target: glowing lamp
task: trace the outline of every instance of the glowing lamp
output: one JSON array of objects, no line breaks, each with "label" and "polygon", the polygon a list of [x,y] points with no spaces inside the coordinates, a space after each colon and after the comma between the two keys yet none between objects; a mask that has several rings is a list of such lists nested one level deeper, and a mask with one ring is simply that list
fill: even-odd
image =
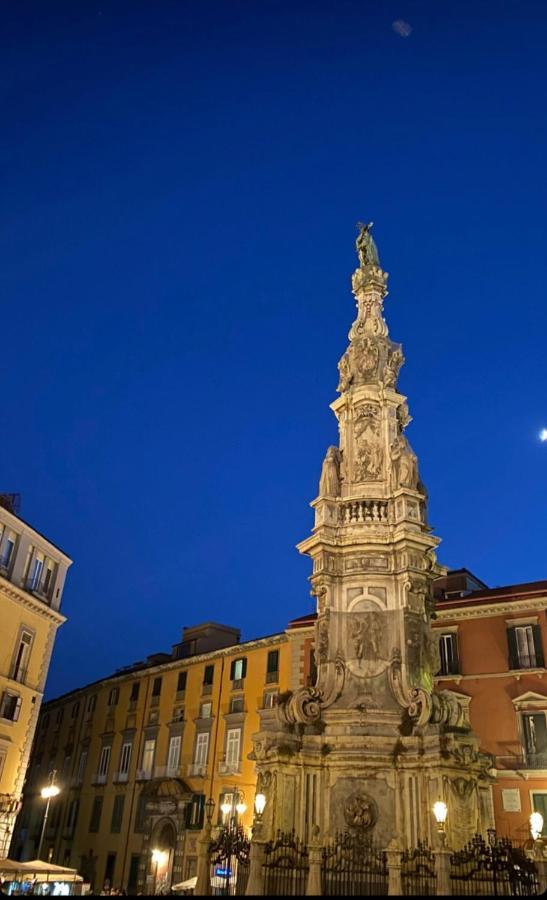
[{"label": "glowing lamp", "polygon": [[443,829],[447,818],[448,809],[446,803],[443,801],[436,801],[433,807],[433,812],[438,825],[440,830]]},{"label": "glowing lamp", "polygon": [[239,815],[243,815],[247,809],[247,805],[243,802],[241,801],[236,804],[236,810]]},{"label": "glowing lamp", "polygon": [[259,793],[255,795],[255,800],[254,804],[256,813],[259,818],[263,815],[266,804],[266,799],[265,794]]},{"label": "glowing lamp", "polygon": [[531,835],[534,841],[538,839],[541,835],[543,830],[544,820],[542,814],[536,811],[530,815],[529,819],[530,829]]},{"label": "glowing lamp", "polygon": [[60,789],[57,785],[53,784],[49,784],[49,785],[45,787],[41,790],[41,794],[42,798],[46,799],[50,799],[56,796],[60,793]]}]

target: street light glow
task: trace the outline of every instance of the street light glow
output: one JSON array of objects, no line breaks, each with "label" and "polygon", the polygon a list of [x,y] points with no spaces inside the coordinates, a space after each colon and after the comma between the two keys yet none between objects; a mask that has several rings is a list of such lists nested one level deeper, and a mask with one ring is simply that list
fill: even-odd
[{"label": "street light glow", "polygon": [[543,428],[541,431],[539,436],[541,441],[543,442],[547,441],[547,428]]},{"label": "street light glow", "polygon": [[60,789],[56,784],[51,784],[41,789],[41,795],[43,799],[50,799],[56,796],[60,793]]},{"label": "street light glow", "polygon": [[544,822],[542,814],[536,811],[531,814],[529,818],[530,828],[531,834],[534,841],[538,839],[541,836]]}]

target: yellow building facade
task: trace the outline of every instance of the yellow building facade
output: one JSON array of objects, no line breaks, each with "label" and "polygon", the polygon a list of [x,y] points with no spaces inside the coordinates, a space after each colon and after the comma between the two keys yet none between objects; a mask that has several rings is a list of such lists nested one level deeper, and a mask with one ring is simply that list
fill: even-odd
[{"label": "yellow building facade", "polygon": [[[235,817],[245,828],[251,825],[255,786],[254,762],[248,758],[252,748],[251,736],[258,730],[258,710],[276,703],[278,694],[290,688],[300,673],[292,671],[288,637],[285,633],[241,643],[238,630],[212,623],[184,630],[182,642],[174,646],[172,654],[156,654],[109,677],[44,705],[25,792],[25,801],[11,855],[28,860],[37,854],[45,808],[39,792],[53,773],[61,791],[51,804],[41,857],[77,868],[96,890],[107,884],[152,893],[159,887],[193,877],[197,870],[198,840],[205,822],[205,802],[211,797],[215,802],[214,823],[219,825]],[[160,864],[154,861],[153,850],[161,850]]]},{"label": "yellow building facade", "polygon": [[16,498],[12,495],[0,495],[0,858],[7,857],[21,797],[57,628],[66,620],[60,613],[60,608],[66,572],[72,561],[60,550],[16,515]]}]

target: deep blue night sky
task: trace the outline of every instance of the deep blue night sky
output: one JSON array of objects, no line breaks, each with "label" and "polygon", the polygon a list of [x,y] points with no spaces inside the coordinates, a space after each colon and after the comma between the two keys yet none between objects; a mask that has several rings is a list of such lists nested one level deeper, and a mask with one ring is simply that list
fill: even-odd
[{"label": "deep blue night sky", "polygon": [[[357,220],[374,220],[381,261],[391,276],[386,312],[392,339],[402,341],[407,361],[399,381],[415,420],[407,432],[430,493],[430,520],[442,542],[438,558],[451,567],[467,566],[492,586],[546,578],[547,447],[537,436],[546,425],[546,178],[547,8],[541,2],[369,2],[365,0],[167,0],[119,2],[19,2],[2,5],[1,95],[3,124],[1,141],[2,439],[0,443],[0,489],[22,493],[21,515],[73,557],[63,608],[68,620],[59,633],[48,682],[49,697],[84,683],[178,641],[181,627],[210,619],[241,626],[244,639],[277,631],[312,608],[307,579],[311,566],[293,547],[309,533],[322,456],[338,432],[328,404],[336,398],[337,366],[355,310],[350,288]],[[391,28],[399,18],[413,26],[406,39]]]}]

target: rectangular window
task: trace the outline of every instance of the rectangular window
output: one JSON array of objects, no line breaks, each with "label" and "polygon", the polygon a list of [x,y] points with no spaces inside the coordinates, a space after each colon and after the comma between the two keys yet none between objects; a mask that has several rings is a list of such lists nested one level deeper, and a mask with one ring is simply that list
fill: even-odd
[{"label": "rectangular window", "polygon": [[162,683],[162,677],[158,677],[154,679],[153,685],[152,696],[155,697],[159,697],[161,693]]},{"label": "rectangular window", "polygon": [[202,732],[197,735],[196,739],[194,765],[206,767],[207,763],[209,740],[209,732]]},{"label": "rectangular window", "polygon": [[81,703],[77,702],[72,706],[71,713],[71,718],[75,718],[79,715],[80,704]]},{"label": "rectangular window", "polygon": [[0,568],[8,569],[12,559],[16,541],[16,536],[14,532],[8,532],[8,533],[3,543],[2,552],[0,559]]},{"label": "rectangular window", "polygon": [[82,750],[80,754],[78,765],[77,776],[77,780],[80,784],[83,780],[86,766],[87,762],[88,750]]},{"label": "rectangular window", "polygon": [[32,591],[39,590],[40,582],[44,562],[43,558],[36,556],[32,562],[28,582],[28,588]]},{"label": "rectangular window", "polygon": [[62,723],[64,714],[64,708],[60,708],[57,712],[56,719],[56,724],[58,727]]},{"label": "rectangular window", "polygon": [[87,704],[87,714],[89,715],[93,713],[96,707],[96,695],[93,695],[89,697]]},{"label": "rectangular window", "polygon": [[212,702],[205,702],[200,704],[200,713],[199,718],[206,719],[211,718],[212,714]]},{"label": "rectangular window", "polygon": [[112,810],[111,827],[110,829],[111,833],[120,833],[122,824],[125,798],[124,794],[118,794],[114,797],[114,801]]},{"label": "rectangular window", "polygon": [[509,650],[509,665],[511,669],[537,668],[544,667],[544,659],[540,627],[536,624],[509,627],[507,631]]},{"label": "rectangular window", "polygon": [[211,686],[213,684],[214,674],[214,665],[207,665],[204,670],[203,685]]},{"label": "rectangular window", "polygon": [[201,794],[194,794],[191,802],[187,805],[186,810],[187,814],[186,819],[186,827],[189,829],[200,829],[203,827],[205,807],[205,795]]},{"label": "rectangular window", "polygon": [[230,699],[229,713],[242,713],[244,710],[244,697],[234,697]]},{"label": "rectangular window", "polygon": [[543,817],[543,824],[542,837],[547,838],[547,792],[532,792],[532,803],[533,811],[541,813]]},{"label": "rectangular window", "polygon": [[120,774],[125,775],[128,773],[130,763],[132,747],[132,742],[125,742],[122,746],[120,758],[119,771]]},{"label": "rectangular window", "polygon": [[167,767],[168,771],[168,775],[172,775],[178,771],[180,761],[181,745],[181,735],[176,736],[172,736],[169,743]]},{"label": "rectangular window", "polygon": [[130,700],[131,702],[135,702],[138,700],[140,687],[140,682],[134,682],[132,685],[131,689]]},{"label": "rectangular window", "polygon": [[17,721],[19,718],[22,700],[20,696],[10,691],[4,691],[0,704],[0,717],[10,721]]},{"label": "rectangular window", "polygon": [[241,681],[246,677],[247,662],[246,658],[241,658],[239,659],[233,660],[231,664],[230,677],[231,681]]},{"label": "rectangular window", "polygon": [[457,645],[457,635],[454,631],[449,633],[441,634],[439,638],[439,646],[441,666],[438,674],[443,675],[451,675],[459,673],[459,663]]},{"label": "rectangular window", "polygon": [[23,682],[26,676],[30,655],[33,638],[32,632],[23,631],[21,635],[14,663],[12,675],[12,679],[16,681]]},{"label": "rectangular window", "polygon": [[274,707],[277,705],[278,691],[266,691],[263,696],[263,709],[269,709]]},{"label": "rectangular window", "polygon": [[102,795],[94,798],[90,821],[89,828],[89,833],[98,833],[100,824],[102,809],[103,800]]},{"label": "rectangular window", "polygon": [[226,743],[226,763],[231,766],[235,766],[239,765],[240,755],[241,733],[241,729],[228,729]]},{"label": "rectangular window", "polygon": [[186,690],[187,678],[187,671],[182,671],[178,673],[177,688],[177,693],[182,692]]},{"label": "rectangular window", "polygon": [[266,678],[266,683],[274,683],[278,681],[279,675],[279,649],[268,651]]},{"label": "rectangular window", "polygon": [[118,702],[119,698],[119,688],[115,687],[110,690],[108,701],[108,707],[116,706]]},{"label": "rectangular window", "polygon": [[155,739],[147,739],[144,744],[142,760],[142,768],[147,777],[150,777],[153,769],[155,752],[156,743]]},{"label": "rectangular window", "polygon": [[547,727],[546,714],[543,712],[535,713],[522,713],[522,723],[526,761],[529,766],[535,768],[547,768]]},{"label": "rectangular window", "polygon": [[66,829],[69,834],[72,835],[75,829],[79,810],[79,800],[76,799],[71,801],[69,808],[67,820],[66,825]]},{"label": "rectangular window", "polygon": [[111,746],[107,745],[102,748],[99,762],[98,775],[103,777],[107,775],[110,760],[111,752]]},{"label": "rectangular window", "polygon": [[175,708],[173,714],[173,722],[175,723],[179,723],[184,721],[184,708],[180,707],[179,708]]}]

